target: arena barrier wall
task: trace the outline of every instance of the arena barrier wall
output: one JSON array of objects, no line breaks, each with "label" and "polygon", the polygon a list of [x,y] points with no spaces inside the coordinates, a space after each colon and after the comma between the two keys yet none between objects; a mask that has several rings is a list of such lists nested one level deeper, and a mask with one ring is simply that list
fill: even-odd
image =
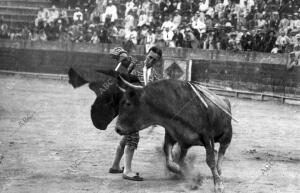
[{"label": "arena barrier wall", "polygon": [[[289,97],[300,97],[300,66],[296,66],[288,71],[286,67],[290,57],[286,54],[275,54],[252,52],[234,52],[214,50],[207,50],[180,48],[164,48],[163,53],[165,61],[170,60],[179,61],[187,61],[189,72],[186,76],[193,81],[198,81],[214,87],[218,89],[233,90],[251,91],[259,93],[277,94]],[[73,66],[86,68],[91,70],[96,69],[112,69],[114,66],[108,55],[110,49],[116,46],[121,46],[114,44],[101,44],[97,45],[82,43],[60,42],[44,42],[22,41],[0,40],[0,70],[17,71],[44,73],[66,74],[69,67]],[[141,61],[144,58],[145,50],[144,46],[138,46],[130,52]]]}]

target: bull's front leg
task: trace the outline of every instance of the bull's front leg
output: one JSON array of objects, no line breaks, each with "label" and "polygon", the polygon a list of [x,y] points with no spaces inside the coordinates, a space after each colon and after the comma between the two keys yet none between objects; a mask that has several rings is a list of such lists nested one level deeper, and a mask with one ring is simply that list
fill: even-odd
[{"label": "bull's front leg", "polygon": [[177,163],[173,161],[172,151],[173,145],[174,147],[175,142],[166,132],[165,135],[164,147],[164,151],[166,156],[166,165],[169,170],[175,173],[182,174],[180,167]]}]

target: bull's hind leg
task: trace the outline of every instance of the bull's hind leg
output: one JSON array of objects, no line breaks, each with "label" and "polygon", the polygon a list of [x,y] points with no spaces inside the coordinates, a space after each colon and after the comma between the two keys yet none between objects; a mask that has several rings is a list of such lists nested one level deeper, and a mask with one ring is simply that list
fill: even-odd
[{"label": "bull's hind leg", "polygon": [[222,180],[217,170],[214,151],[214,140],[212,139],[207,138],[209,137],[204,137],[203,139],[203,143],[205,147],[206,151],[206,161],[208,165],[211,170],[213,177],[214,181],[214,185],[215,193],[222,193],[224,192],[224,188]]},{"label": "bull's hind leg", "polygon": [[226,151],[230,144],[232,136],[232,129],[230,128],[226,134],[220,138],[220,145],[218,153],[217,168],[217,170],[220,176],[222,174],[222,170],[221,167],[224,157]]},{"label": "bull's hind leg", "polygon": [[175,173],[177,173],[181,174],[180,166],[175,162],[173,160],[172,151],[173,145],[174,147],[175,142],[166,132],[165,135],[164,147],[164,151],[166,156],[166,165],[169,170]]}]

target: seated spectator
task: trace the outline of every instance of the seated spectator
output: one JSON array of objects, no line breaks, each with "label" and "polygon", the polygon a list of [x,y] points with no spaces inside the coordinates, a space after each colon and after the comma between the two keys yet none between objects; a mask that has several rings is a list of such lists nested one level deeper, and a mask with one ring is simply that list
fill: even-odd
[{"label": "seated spectator", "polygon": [[51,9],[49,11],[49,16],[47,22],[47,23],[54,22],[59,18],[59,12],[57,8],[55,8],[57,7],[53,5]]},{"label": "seated spectator", "polygon": [[271,31],[267,32],[265,39],[265,47],[264,52],[268,52],[270,53],[273,48],[274,48],[276,40],[275,33],[274,31]]},{"label": "seated spectator", "polygon": [[183,47],[190,48],[197,48],[197,40],[192,31],[190,27],[187,27],[184,32],[184,36]]},{"label": "seated spectator", "polygon": [[139,14],[138,22],[137,26],[140,27],[144,25],[145,24],[147,24],[148,18],[148,16],[147,16],[145,11],[141,11],[140,16]]},{"label": "seated spectator", "polygon": [[172,38],[174,45],[175,43],[175,47],[183,47],[183,41],[184,39],[181,29],[180,25],[178,28],[173,30],[174,34],[173,39]]},{"label": "seated spectator", "polygon": [[195,17],[194,15],[191,19],[191,24],[192,28],[198,30],[198,31],[200,34],[205,33],[206,29],[206,24],[202,21],[204,20],[200,18],[200,13],[201,12],[197,11]]},{"label": "seated spectator", "polygon": [[125,38],[125,30],[124,26],[120,25],[116,28],[118,28],[117,41],[122,42],[124,42]]},{"label": "seated spectator", "polygon": [[125,9],[126,7],[125,12],[125,18],[127,16],[130,10],[133,11],[135,6],[134,0],[130,0],[126,2],[125,5]]},{"label": "seated spectator", "polygon": [[241,41],[242,50],[245,51],[252,51],[253,47],[253,38],[250,32],[249,31],[247,32],[242,36]]},{"label": "seated spectator", "polygon": [[124,20],[125,24],[124,29],[125,27],[125,31],[130,31],[130,28],[134,27],[135,21],[134,14],[133,16],[133,11],[129,11],[127,15]]},{"label": "seated spectator", "polygon": [[229,34],[228,47],[227,49],[232,51],[236,51],[240,50],[238,48],[238,43],[236,39],[237,35],[236,32],[232,32]]},{"label": "seated spectator", "polygon": [[44,19],[44,10],[41,6],[38,12],[37,17],[35,20],[35,26],[41,28],[45,25],[43,25]]},{"label": "seated spectator", "polygon": [[169,30],[171,29],[167,27],[165,28],[164,29],[162,33],[163,37],[163,39],[167,47],[171,46],[169,45],[170,43],[173,39],[174,34],[172,30]]},{"label": "seated spectator", "polygon": [[46,33],[44,29],[40,29],[42,30],[39,30],[38,34],[40,42],[41,41],[47,41],[47,37]]},{"label": "seated spectator", "polygon": [[289,43],[290,45],[290,39],[286,34],[284,30],[281,30],[279,35],[276,40],[275,45],[278,47],[279,51],[277,52],[282,53],[284,53],[286,48],[288,45]]},{"label": "seated spectator", "polygon": [[139,41],[138,41],[140,45],[142,45],[146,44],[146,37],[148,33],[149,30],[147,25],[145,24],[144,24],[141,29],[139,37]]},{"label": "seated spectator", "polygon": [[174,29],[177,29],[178,27],[181,23],[182,17],[177,9],[176,11],[175,9],[174,14],[175,14],[172,21],[174,25]]},{"label": "seated spectator", "polygon": [[112,0],[108,0],[107,6],[103,15],[103,20],[105,23],[108,22],[113,22],[117,19],[118,19],[117,9],[116,5],[114,5]]},{"label": "seated spectator", "polygon": [[165,20],[162,25],[161,28],[163,31],[165,28],[169,28],[169,30],[173,30],[175,28],[175,24],[173,23],[171,19],[173,19],[169,16],[167,16],[166,15]]},{"label": "seated spectator", "polygon": [[77,8],[76,6],[75,11],[73,15],[73,21],[74,23],[79,21],[80,22],[84,21],[83,20],[83,14],[78,6]]},{"label": "seated spectator", "polygon": [[130,30],[125,32],[125,41],[127,42],[131,42],[135,45],[137,45],[137,41],[138,35],[137,31],[135,27],[131,27]]},{"label": "seated spectator", "polygon": [[206,12],[208,10],[209,6],[209,0],[199,0],[199,11],[204,12]]},{"label": "seated spectator", "polygon": [[38,41],[39,39],[38,30],[36,26],[35,29],[34,27],[31,33],[31,37],[30,40],[33,41]]},{"label": "seated spectator", "polygon": [[300,33],[298,33],[295,37],[296,40],[294,44],[293,51],[300,51]]},{"label": "seated spectator", "polygon": [[98,44],[100,41],[98,35],[96,31],[94,31],[92,37],[91,36],[91,41],[89,41],[93,44]]},{"label": "seated spectator", "polygon": [[149,49],[155,45],[155,35],[154,31],[156,30],[153,29],[148,29],[148,30],[145,36],[146,36],[145,38],[146,40],[145,45],[146,51],[147,53]]},{"label": "seated spectator", "polygon": [[45,28],[45,32],[47,36],[47,39],[48,41],[57,40],[59,36],[59,32],[57,26],[56,27],[53,21],[51,21]]}]

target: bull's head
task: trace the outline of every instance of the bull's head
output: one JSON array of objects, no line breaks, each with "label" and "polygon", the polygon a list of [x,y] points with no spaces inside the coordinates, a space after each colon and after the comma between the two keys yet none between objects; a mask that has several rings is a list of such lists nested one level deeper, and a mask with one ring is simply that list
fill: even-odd
[{"label": "bull's head", "polygon": [[[116,132],[120,134],[121,135],[125,135],[129,134],[134,133],[151,125],[150,120],[146,120],[151,116],[147,116],[147,108],[143,101],[144,94],[144,89],[143,87],[134,85],[128,82],[121,77],[121,85],[119,81],[119,86],[120,88],[124,93],[119,105],[119,115],[116,127]],[[125,88],[124,86],[125,83]]]},{"label": "bull's head", "polygon": [[[118,109],[119,105],[123,92],[119,88],[117,83],[120,73],[112,70],[100,70],[93,72],[88,71],[84,69],[77,69],[71,68],[68,73],[69,77],[69,83],[75,88],[79,87],[89,82],[89,88],[94,91],[97,97],[93,104],[91,108],[91,118],[93,123],[95,127],[101,130],[105,130],[110,122],[118,115]],[[138,79],[135,77],[129,76],[126,74],[121,75],[131,82],[138,82]]]}]

